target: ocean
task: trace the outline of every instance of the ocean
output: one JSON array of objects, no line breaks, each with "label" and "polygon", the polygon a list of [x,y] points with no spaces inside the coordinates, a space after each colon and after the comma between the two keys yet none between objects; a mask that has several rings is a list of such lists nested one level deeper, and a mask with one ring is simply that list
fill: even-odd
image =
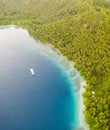
[{"label": "ocean", "polygon": [[[2,27],[0,30],[0,130],[75,130],[78,126],[78,107],[77,92],[73,89],[77,87],[75,83],[68,70],[53,57],[45,52],[41,51],[37,46],[37,40],[36,43],[33,43],[33,38],[29,35],[27,31],[21,28],[11,27]],[[30,73],[30,68],[33,68],[35,72],[35,76],[32,76],[31,71]]]}]

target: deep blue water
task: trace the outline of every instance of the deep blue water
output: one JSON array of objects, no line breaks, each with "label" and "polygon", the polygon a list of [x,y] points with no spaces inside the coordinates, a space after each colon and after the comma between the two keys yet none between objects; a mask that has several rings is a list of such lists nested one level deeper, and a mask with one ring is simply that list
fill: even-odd
[{"label": "deep blue water", "polygon": [[[74,84],[71,83],[71,78],[65,68],[53,58],[49,56],[42,55],[38,48],[34,48],[35,44],[32,42],[31,38],[25,30],[21,29],[17,29],[13,27],[8,28],[4,28],[0,29],[0,130],[70,130],[74,127],[77,127],[78,123],[77,106],[76,99],[77,99],[71,90],[71,87],[74,87]],[[31,76],[29,68],[33,67],[36,73],[35,77]]]}]

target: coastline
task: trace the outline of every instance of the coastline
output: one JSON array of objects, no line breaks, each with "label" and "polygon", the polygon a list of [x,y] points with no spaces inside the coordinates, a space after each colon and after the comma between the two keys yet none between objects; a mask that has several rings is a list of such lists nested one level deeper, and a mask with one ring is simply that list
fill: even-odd
[{"label": "coastline", "polygon": [[[33,41],[32,42],[35,48],[34,48],[36,51],[36,48],[39,48],[39,51],[43,52],[48,55],[50,55],[58,61],[69,73],[73,80],[74,80],[77,87],[78,88],[74,88],[76,89],[72,91],[76,91],[78,94],[78,120],[79,120],[78,124],[79,122],[78,127],[79,125],[78,129],[75,130],[89,130],[87,123],[85,121],[83,112],[85,109],[85,107],[83,101],[83,97],[82,95],[85,90],[83,86],[86,85],[86,81],[83,80],[83,77],[80,76],[80,74],[74,66],[74,62],[70,61],[68,61],[68,60],[65,56],[64,57],[62,53],[61,55],[61,52],[52,45],[48,43],[44,44],[38,40],[37,40],[33,37],[31,35],[31,39],[29,39]],[[29,36],[30,36],[29,32],[27,32],[29,31],[21,27],[17,27],[16,25],[8,25],[6,26],[0,26],[0,29],[3,28],[9,27],[22,29],[26,31]]]},{"label": "coastline", "polygon": [[76,89],[72,91],[76,91],[78,94],[78,116],[79,114],[78,119],[79,120],[78,124],[79,122],[78,127],[79,125],[78,129],[75,130],[89,130],[88,125],[85,120],[84,117],[84,113],[83,113],[85,109],[85,106],[83,102],[83,97],[82,95],[85,90],[84,86],[86,85],[86,80],[85,82],[83,78],[74,66],[74,62],[70,61],[68,61],[68,59],[64,56],[61,53],[58,49],[54,48],[54,46],[48,43],[44,44],[40,41],[35,39],[32,37],[32,43],[33,41],[35,45],[35,49],[36,48],[38,49],[39,47],[39,51],[46,53],[47,55],[51,55],[54,58],[67,70],[74,81],[77,87],[78,88],[74,88]]}]

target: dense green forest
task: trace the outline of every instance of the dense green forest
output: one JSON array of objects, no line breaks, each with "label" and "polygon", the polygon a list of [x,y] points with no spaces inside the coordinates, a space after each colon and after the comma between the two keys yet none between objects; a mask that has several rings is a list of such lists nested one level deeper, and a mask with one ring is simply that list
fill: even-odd
[{"label": "dense green forest", "polygon": [[[47,42],[53,44],[57,48],[70,60],[74,61],[76,67],[87,82],[87,85],[85,86],[86,92],[83,93],[84,99],[84,103],[86,107],[84,112],[86,121],[87,121],[91,130],[110,130],[110,0],[21,0],[0,0],[0,25],[7,25],[12,24],[26,28],[30,33],[32,35],[36,38],[42,41]],[[96,92],[93,97],[92,91]]]}]

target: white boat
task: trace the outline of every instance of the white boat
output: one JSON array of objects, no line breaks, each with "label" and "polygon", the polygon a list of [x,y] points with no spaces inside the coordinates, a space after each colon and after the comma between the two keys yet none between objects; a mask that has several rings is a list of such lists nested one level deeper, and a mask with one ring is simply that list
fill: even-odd
[{"label": "white boat", "polygon": [[35,72],[33,68],[30,68],[30,73],[31,71],[32,76],[35,76]]}]

